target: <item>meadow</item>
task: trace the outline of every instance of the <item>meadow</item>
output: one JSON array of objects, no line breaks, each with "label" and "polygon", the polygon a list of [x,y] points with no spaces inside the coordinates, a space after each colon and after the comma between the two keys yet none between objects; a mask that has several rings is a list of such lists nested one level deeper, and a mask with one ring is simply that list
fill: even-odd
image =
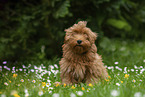
[{"label": "meadow", "polygon": [[53,60],[41,62],[30,62],[13,65],[7,63],[7,60],[3,62],[0,66],[0,96],[3,97],[41,97],[39,96],[46,97],[145,97],[145,52],[144,47],[145,49],[145,43],[143,42],[126,40],[128,41],[118,40],[111,40],[103,39],[106,41],[101,41],[99,45],[101,48],[98,49],[98,53],[103,56],[102,57],[104,61],[104,65],[105,65],[108,71],[109,75],[107,79],[101,81],[94,85],[90,84],[86,85],[87,84],[81,84],[69,86],[65,85],[67,84],[60,85],[59,83],[55,84],[53,83],[58,82],[60,82],[60,74],[58,61],[61,59],[57,58]]}]

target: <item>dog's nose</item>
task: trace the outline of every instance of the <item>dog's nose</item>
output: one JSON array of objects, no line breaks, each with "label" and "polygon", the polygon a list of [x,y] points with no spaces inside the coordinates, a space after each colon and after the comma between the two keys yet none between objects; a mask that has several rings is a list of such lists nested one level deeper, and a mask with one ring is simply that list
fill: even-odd
[{"label": "dog's nose", "polygon": [[82,40],[77,40],[77,43],[80,44],[82,43]]}]

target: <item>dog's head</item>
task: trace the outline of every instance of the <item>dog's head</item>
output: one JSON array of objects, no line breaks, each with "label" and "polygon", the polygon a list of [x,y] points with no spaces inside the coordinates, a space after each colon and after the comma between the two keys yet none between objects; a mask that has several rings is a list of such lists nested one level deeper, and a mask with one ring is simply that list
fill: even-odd
[{"label": "dog's head", "polygon": [[97,35],[97,34],[93,32],[88,28],[86,26],[87,22],[85,21],[82,21],[78,22],[78,24],[75,24],[71,27],[65,30],[66,32],[65,39],[64,43],[69,45],[72,49],[74,52],[81,54],[87,52],[91,47],[93,43],[94,45]]}]

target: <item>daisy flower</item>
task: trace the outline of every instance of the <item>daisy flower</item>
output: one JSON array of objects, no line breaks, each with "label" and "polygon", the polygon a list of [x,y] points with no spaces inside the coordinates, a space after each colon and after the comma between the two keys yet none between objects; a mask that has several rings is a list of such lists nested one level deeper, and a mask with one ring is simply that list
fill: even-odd
[{"label": "daisy flower", "polygon": [[59,94],[57,93],[55,93],[51,96],[54,97],[59,97]]},{"label": "daisy flower", "polygon": [[119,96],[119,92],[116,90],[112,90],[111,93],[112,96],[114,97]]},{"label": "daisy flower", "polygon": [[120,86],[120,84],[118,83],[115,84],[118,86]]},{"label": "daisy flower", "polygon": [[83,92],[81,91],[77,91],[77,95],[79,96],[83,96]]},{"label": "daisy flower", "polygon": [[70,97],[76,97],[76,96],[73,92],[72,94],[71,92]]},{"label": "daisy flower", "polygon": [[8,86],[8,83],[6,82],[5,81],[4,85]]},{"label": "daisy flower", "polygon": [[7,61],[3,61],[3,64],[7,64]]},{"label": "daisy flower", "polygon": [[137,81],[133,79],[132,82],[136,83],[135,82]]},{"label": "daisy flower", "polygon": [[43,91],[39,91],[38,94],[40,96],[44,95],[43,94]]},{"label": "daisy flower", "polygon": [[35,83],[37,81],[34,80],[31,82]]},{"label": "daisy flower", "polygon": [[19,81],[24,82],[24,80],[22,79]]},{"label": "daisy flower", "polygon": [[142,97],[141,93],[140,92],[136,92],[134,95],[134,97]]},{"label": "daisy flower", "polygon": [[113,64],[118,64],[120,62],[116,62]]}]

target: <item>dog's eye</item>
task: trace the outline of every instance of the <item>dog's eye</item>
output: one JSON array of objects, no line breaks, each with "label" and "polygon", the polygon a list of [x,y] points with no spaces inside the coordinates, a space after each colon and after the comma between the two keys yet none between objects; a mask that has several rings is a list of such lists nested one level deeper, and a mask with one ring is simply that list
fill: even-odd
[{"label": "dog's eye", "polygon": [[71,34],[72,37],[74,37],[74,34]]},{"label": "dog's eye", "polygon": [[84,35],[87,40],[89,40],[88,36],[89,35],[85,34]]}]

